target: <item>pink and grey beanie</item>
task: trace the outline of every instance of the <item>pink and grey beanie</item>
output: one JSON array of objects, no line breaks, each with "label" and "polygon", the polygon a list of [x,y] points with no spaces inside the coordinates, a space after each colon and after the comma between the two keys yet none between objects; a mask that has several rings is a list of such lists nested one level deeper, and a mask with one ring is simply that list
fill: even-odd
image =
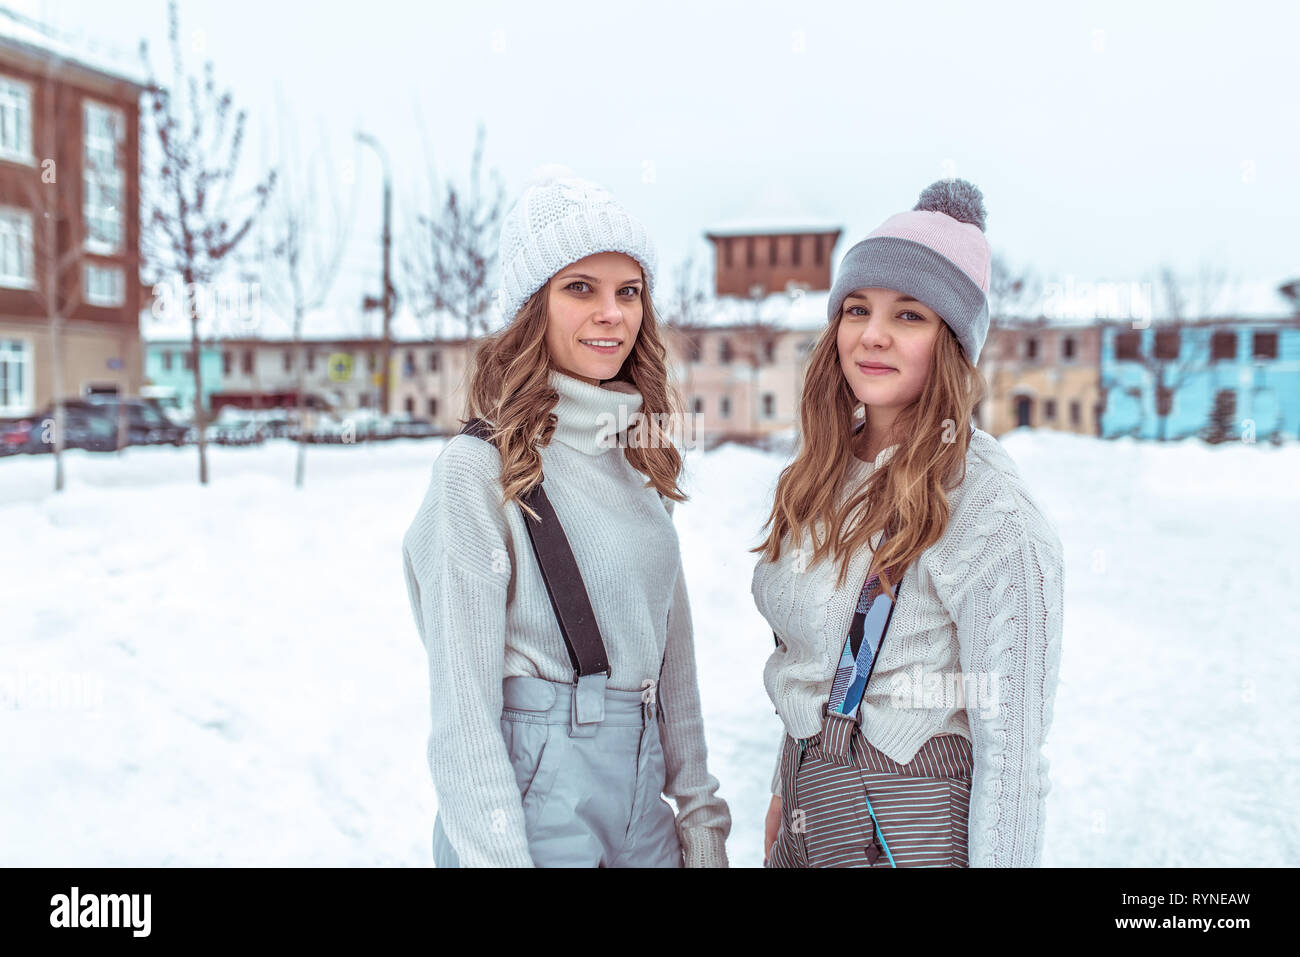
[{"label": "pink and grey beanie", "polygon": [[643,268],[648,293],[653,294],[657,252],[643,223],[621,206],[603,186],[577,176],[571,169],[554,163],[535,169],[521,195],[504,217],[500,235],[497,304],[507,324],[513,321],[528,299],[561,269],[592,254],[609,251],[620,252],[637,260]]},{"label": "pink and grey beanie", "polygon": [[953,331],[971,363],[976,364],[990,325],[988,294],[991,278],[991,249],[984,232],[986,215],[980,190],[965,179],[939,180],[926,187],[914,209],[893,215],[844,255],[828,299],[828,319],[833,321],[848,294],[863,288],[887,288],[912,296],[935,311]]}]

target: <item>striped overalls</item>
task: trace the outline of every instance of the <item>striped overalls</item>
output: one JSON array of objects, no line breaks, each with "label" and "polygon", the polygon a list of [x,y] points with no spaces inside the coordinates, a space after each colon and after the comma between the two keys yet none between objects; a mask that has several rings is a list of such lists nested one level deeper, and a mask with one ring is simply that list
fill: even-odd
[{"label": "striped overalls", "polygon": [[968,867],[968,814],[973,766],[971,741],[957,734],[931,736],[906,765],[897,763],[864,739],[854,716],[825,712],[823,730],[809,739],[796,739],[787,734],[781,759],[782,823],[766,862],[767,867]]}]

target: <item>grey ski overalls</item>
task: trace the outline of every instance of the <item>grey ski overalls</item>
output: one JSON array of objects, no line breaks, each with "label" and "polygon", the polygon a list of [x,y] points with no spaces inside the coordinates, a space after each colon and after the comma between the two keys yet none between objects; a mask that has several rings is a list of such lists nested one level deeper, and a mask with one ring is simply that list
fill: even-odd
[{"label": "grey ski overalls", "polygon": [[[660,736],[662,710],[657,699],[658,681],[647,677],[640,691],[609,689],[609,660],[578,566],[542,483],[526,492],[524,500],[540,518],[525,523],[577,677],[572,684],[528,676],[507,676],[503,682],[502,732],[521,794],[530,854],[537,867],[683,867],[683,860],[673,810],[662,796],[667,777]],[[442,826],[440,813],[434,822],[433,854],[436,867],[459,867],[459,859]],[[492,430],[482,419],[471,419],[461,431],[491,442]]]},{"label": "grey ski overalls", "polygon": [[[657,699],[657,683],[647,678],[645,691],[608,689],[606,674],[583,675],[576,685],[523,676],[505,678],[501,728],[521,793],[530,852],[537,867],[683,867],[673,809],[662,796],[666,771],[660,736],[661,712]],[[437,816],[433,827],[433,856],[436,867],[459,867],[459,859]]]}]

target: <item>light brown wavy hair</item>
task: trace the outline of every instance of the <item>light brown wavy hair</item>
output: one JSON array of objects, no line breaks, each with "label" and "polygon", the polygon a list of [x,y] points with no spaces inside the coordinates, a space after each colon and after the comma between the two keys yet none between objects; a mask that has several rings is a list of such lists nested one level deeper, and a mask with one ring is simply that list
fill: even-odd
[{"label": "light brown wavy hair", "polygon": [[[987,386],[945,322],[940,324],[925,385],[918,399],[900,412],[891,433],[900,446],[861,488],[852,491],[838,509],[834,502],[852,463],[855,426],[866,406],[854,395],[840,366],[837,340],[843,307],[816,343],[804,380],[800,414],[801,440],[795,459],[780,475],[770,516],[762,528],[771,530],[763,543],[749,551],[760,552],[769,563],[781,558],[784,537],[797,544],[811,531],[814,544],[809,566],[827,558],[841,561],[836,588],[844,586],[851,558],[883,528],[893,529],[888,539],[874,555],[867,574],[878,573],[882,589],[893,601],[896,583],[890,572],[899,574],[942,536],[950,516],[946,492],[964,480],[973,409],[987,395]],[[818,536],[817,530],[834,529],[834,534]]]},{"label": "light brown wavy hair", "polygon": [[[521,498],[543,479],[540,449],[550,444],[556,421],[553,411],[560,394],[549,384],[549,372],[556,368],[544,343],[549,320],[547,304],[551,283],[549,279],[521,308],[512,322],[481,341],[472,359],[467,405],[468,417],[485,419],[493,427],[491,436],[501,453],[502,506],[512,500],[536,519],[536,514]],[[659,423],[679,420],[683,406],[680,395],[668,383],[665,346],[642,269],[642,321],[632,350],[613,380],[631,383],[642,395],[641,419],[636,429],[637,439],[623,451],[629,463],[648,478],[644,488],[653,485],[661,495],[679,503],[687,498],[677,484],[683,468],[683,458]],[[659,415],[673,415],[673,419],[660,419]]]}]

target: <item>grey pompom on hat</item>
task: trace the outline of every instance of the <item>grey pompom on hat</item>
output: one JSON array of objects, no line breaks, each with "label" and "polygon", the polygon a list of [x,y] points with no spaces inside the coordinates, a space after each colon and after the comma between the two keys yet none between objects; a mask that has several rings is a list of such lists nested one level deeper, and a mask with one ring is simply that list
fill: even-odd
[{"label": "grey pompom on hat", "polygon": [[959,221],[977,226],[982,232],[986,231],[986,213],[981,191],[969,181],[962,179],[936,181],[923,190],[913,210],[941,212]]}]

